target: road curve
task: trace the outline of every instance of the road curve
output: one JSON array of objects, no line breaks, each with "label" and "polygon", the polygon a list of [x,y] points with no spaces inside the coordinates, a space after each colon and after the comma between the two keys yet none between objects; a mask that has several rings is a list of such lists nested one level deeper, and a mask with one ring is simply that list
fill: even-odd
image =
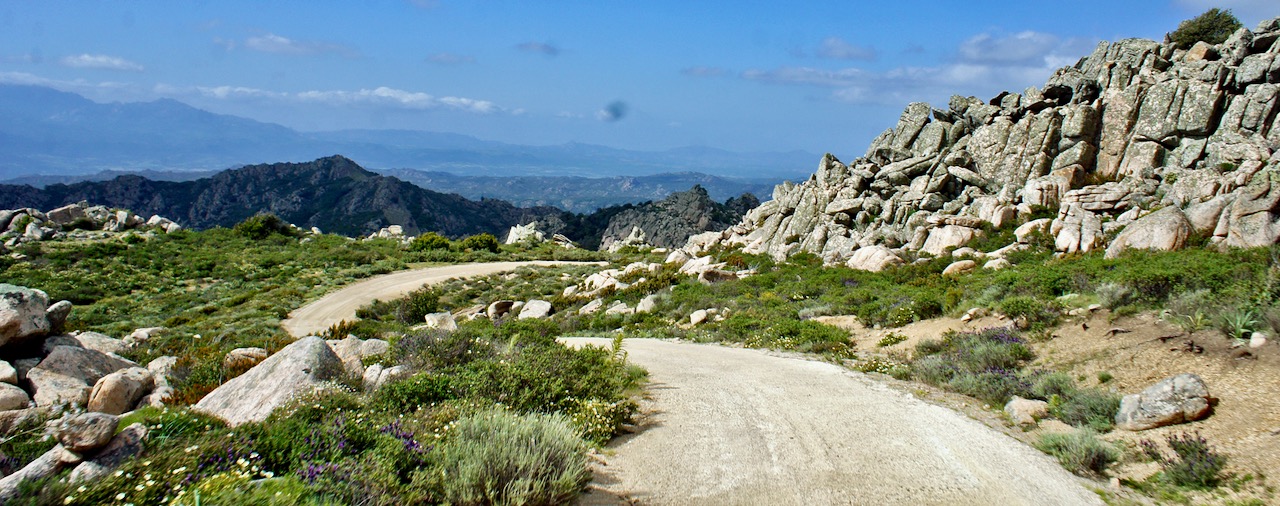
[{"label": "road curve", "polygon": [[595,262],[540,261],[514,261],[508,262],[474,263],[417,269],[376,276],[353,284],[336,291],[291,312],[288,319],[281,322],[282,327],[294,337],[299,337],[316,334],[343,320],[354,319],[357,308],[376,300],[389,300],[398,298],[425,285],[442,282],[454,278],[481,276],[512,270],[525,266],[550,266],[572,264],[605,264]]},{"label": "road curve", "polygon": [[[640,431],[617,440],[606,450],[591,491],[582,497],[581,504],[847,504],[1046,505],[1103,504],[1099,497],[1085,487],[1086,482],[1068,473],[1047,456],[962,414],[928,403],[836,365],[764,351],[649,339],[627,339],[624,345],[630,361],[648,369],[651,381]],[[567,344],[608,346],[608,339],[565,338]]]}]

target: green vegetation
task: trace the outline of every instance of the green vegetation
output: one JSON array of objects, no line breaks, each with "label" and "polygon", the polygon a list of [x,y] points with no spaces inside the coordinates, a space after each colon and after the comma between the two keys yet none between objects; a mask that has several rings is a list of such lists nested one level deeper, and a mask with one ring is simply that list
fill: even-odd
[{"label": "green vegetation", "polygon": [[1098,439],[1092,431],[1085,430],[1064,434],[1043,434],[1035,446],[1039,449],[1057,458],[1063,467],[1072,472],[1081,475],[1101,475],[1109,465],[1119,459],[1121,453],[1110,445]]},{"label": "green vegetation", "polygon": [[1212,449],[1205,438],[1198,433],[1193,434],[1184,433],[1166,435],[1166,443],[1173,452],[1173,456],[1167,456],[1152,440],[1142,440],[1139,445],[1145,455],[1161,465],[1162,471],[1154,479],[1175,486],[1196,489],[1207,489],[1217,486],[1221,478],[1221,472],[1226,462],[1226,458]]},{"label": "green vegetation", "polygon": [[1202,41],[1212,44],[1221,44],[1243,25],[1228,9],[1212,8],[1194,18],[1183,21],[1169,36],[1179,49],[1188,49],[1197,42]]}]

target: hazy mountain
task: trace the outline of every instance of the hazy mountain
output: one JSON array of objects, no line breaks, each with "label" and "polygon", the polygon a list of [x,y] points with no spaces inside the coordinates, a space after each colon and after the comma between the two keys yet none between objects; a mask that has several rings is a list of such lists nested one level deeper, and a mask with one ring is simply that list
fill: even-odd
[{"label": "hazy mountain", "polygon": [[561,228],[563,211],[551,207],[519,208],[500,200],[471,201],[455,194],[434,192],[400,180],[370,172],[343,156],[333,156],[309,162],[254,165],[222,172],[208,178],[182,182],[154,181],[133,175],[121,176],[109,181],[50,185],[41,190],[30,186],[0,185],[0,209],[31,207],[45,210],[80,201],[128,209],[144,216],[157,213],[188,227],[230,226],[258,212],[271,212],[296,225],[350,235],[365,235],[392,224],[401,225],[410,234],[433,230],[454,237],[483,232],[503,236],[511,225],[537,220],[553,229]]},{"label": "hazy mountain", "polygon": [[625,150],[575,143],[552,146],[522,146],[482,140],[459,134],[412,131],[352,130],[308,133],[244,118],[215,114],[169,99],[140,103],[97,103],[72,93],[37,86],[0,85],[0,164],[0,180],[27,175],[91,174],[102,170],[218,170],[266,160],[305,161],[340,152],[373,168],[403,167],[486,176],[589,176],[600,177],[694,171],[723,176],[800,177],[810,172],[814,154],[799,152],[777,153],[739,153],[696,147],[653,152]]}]

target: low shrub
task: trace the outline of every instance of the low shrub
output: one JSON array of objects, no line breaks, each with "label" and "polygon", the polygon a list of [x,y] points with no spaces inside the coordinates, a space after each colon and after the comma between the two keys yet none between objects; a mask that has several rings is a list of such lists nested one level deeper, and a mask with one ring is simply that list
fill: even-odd
[{"label": "low shrub", "polygon": [[393,413],[409,413],[433,404],[455,398],[450,385],[449,377],[430,373],[419,373],[411,377],[387,383],[374,392],[369,403],[369,407]]},{"label": "low shrub", "polygon": [[435,232],[426,232],[414,238],[409,245],[409,250],[414,251],[448,250],[452,243],[446,238]]},{"label": "low shrub", "polygon": [[1049,411],[1052,416],[1066,423],[1079,427],[1084,427],[1101,432],[1109,431],[1114,425],[1115,414],[1119,410],[1120,398],[1116,395],[1103,390],[1091,388],[1080,388],[1063,395],[1049,397]]},{"label": "low shrub", "polygon": [[570,502],[579,492],[590,477],[583,443],[569,420],[559,415],[519,415],[499,409],[489,409],[458,419],[443,444],[437,446],[442,494],[445,502],[462,505],[501,504],[560,504]]},{"label": "low shrub", "polygon": [[235,225],[232,229],[237,233],[249,239],[257,241],[265,239],[274,234],[289,236],[295,236],[295,231],[290,224],[273,214],[263,213],[248,218]]},{"label": "low shrub", "polygon": [[993,405],[1004,405],[1013,395],[1028,396],[1032,385],[1019,374],[1021,370],[1034,356],[1023,340],[1008,328],[993,328],[977,332],[965,333],[949,332],[940,340],[926,340],[917,345],[915,359],[911,365],[912,375],[925,382],[949,388],[964,394],[973,396]]},{"label": "low shrub", "polygon": [[1159,479],[1177,486],[1199,489],[1215,488],[1221,480],[1220,474],[1226,463],[1226,457],[1213,450],[1205,439],[1198,432],[1193,434],[1186,433],[1166,435],[1166,442],[1175,455],[1167,457],[1154,441],[1143,439],[1139,444],[1144,454],[1159,464],[1162,469]]},{"label": "low shrub", "polygon": [[460,241],[458,247],[464,251],[475,251],[473,252],[487,251],[493,253],[497,253],[500,247],[500,243],[494,235],[487,233],[482,233],[467,237]]},{"label": "low shrub", "polygon": [[1056,434],[1052,433],[1042,435],[1035,445],[1038,449],[1056,457],[1063,467],[1072,472],[1079,475],[1101,475],[1111,463],[1115,462],[1120,456],[1120,452],[1110,445],[1098,439],[1092,431],[1086,430],[1081,430],[1064,434]]}]

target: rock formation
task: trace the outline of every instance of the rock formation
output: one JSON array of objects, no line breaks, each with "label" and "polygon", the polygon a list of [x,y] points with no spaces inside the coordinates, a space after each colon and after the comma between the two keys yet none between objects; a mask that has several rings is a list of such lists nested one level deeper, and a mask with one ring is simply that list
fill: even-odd
[{"label": "rock formation", "polygon": [[759,204],[759,200],[749,194],[730,199],[723,204],[712,201],[706,190],[697,185],[685,192],[673,193],[662,200],[643,204],[621,211],[610,219],[601,238],[601,249],[612,250],[615,243],[623,242],[639,233],[640,240],[652,247],[681,247],[691,235],[709,231],[720,231],[737,221],[750,209]]},{"label": "rock formation", "polygon": [[894,263],[882,250],[859,256],[865,248],[884,247],[895,258],[907,250],[938,254],[962,245],[986,230],[1025,220],[1040,210],[1057,211],[1048,228],[1058,252],[1086,252],[1113,245],[1113,255],[1127,248],[1180,249],[1194,233],[1223,246],[1261,246],[1280,240],[1280,133],[1280,20],[1263,21],[1255,30],[1240,29],[1223,44],[1179,50],[1173,44],[1137,39],[1102,44],[1075,65],[1058,70],[1042,88],[1029,88],[1022,93],[1003,93],[988,101],[956,96],[942,109],[918,102],[908,105],[896,125],[874,139],[864,156],[845,163],[827,154],[807,182],[776,186],[772,200],[752,210],[739,224],[711,237],[694,236],[685,247],[695,253],[715,244],[742,245],[747,251],[781,257],[802,251],[818,254],[829,264],[854,262],[871,269]]}]

